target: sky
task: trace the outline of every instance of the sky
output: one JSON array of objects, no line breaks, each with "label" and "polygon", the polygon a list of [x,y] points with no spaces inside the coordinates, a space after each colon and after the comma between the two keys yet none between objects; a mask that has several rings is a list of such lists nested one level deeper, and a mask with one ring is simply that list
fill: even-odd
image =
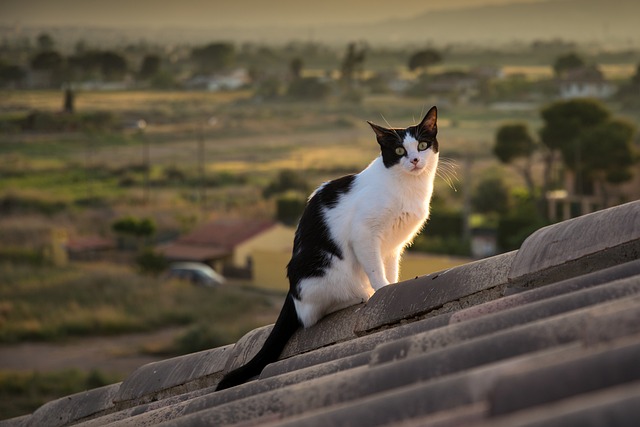
[{"label": "sky", "polygon": [[225,0],[45,0],[0,0],[0,23],[14,25],[96,26],[115,27],[160,27],[164,26],[181,27],[187,26],[192,27],[222,26],[229,27],[276,26],[300,26],[379,22],[394,18],[406,18],[431,10],[437,10],[494,4],[529,3],[542,0],[394,0],[390,1],[360,0]]}]

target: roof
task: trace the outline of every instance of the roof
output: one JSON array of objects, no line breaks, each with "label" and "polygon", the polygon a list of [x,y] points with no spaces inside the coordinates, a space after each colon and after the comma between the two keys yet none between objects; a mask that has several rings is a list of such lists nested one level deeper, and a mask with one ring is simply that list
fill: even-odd
[{"label": "roof", "polygon": [[44,425],[118,426],[141,425],[183,426],[238,425],[297,426],[355,425],[448,426],[545,426],[632,425],[640,416],[640,212],[640,200],[542,228],[531,235],[518,250],[381,288],[368,302],[331,314],[312,328],[297,331],[278,361],[266,367],[258,380],[215,393],[216,384],[225,372],[244,363],[262,346],[271,325],[251,331],[237,343],[142,366],[120,383],[51,401],[32,414],[0,424],[15,426]]},{"label": "roof", "polygon": [[99,236],[80,236],[69,239],[65,246],[70,252],[75,252],[96,251],[113,249],[116,247],[115,242],[111,239]]},{"label": "roof", "polygon": [[226,249],[213,246],[195,245],[176,243],[169,243],[167,244],[156,246],[157,251],[163,254],[167,259],[174,260],[187,260],[203,262],[210,260],[223,258],[229,255],[230,251]]},{"label": "roof", "polygon": [[167,258],[174,260],[182,260],[205,261],[223,258],[232,254],[235,247],[258,235],[274,226],[276,222],[263,220],[233,219],[222,219],[199,226],[190,233],[177,239],[176,241],[158,246],[157,250]]},{"label": "roof", "polygon": [[229,250],[267,230],[275,225],[274,221],[260,220],[234,219],[223,219],[208,223],[196,228],[190,233],[178,239],[178,242],[182,244],[215,246]]}]

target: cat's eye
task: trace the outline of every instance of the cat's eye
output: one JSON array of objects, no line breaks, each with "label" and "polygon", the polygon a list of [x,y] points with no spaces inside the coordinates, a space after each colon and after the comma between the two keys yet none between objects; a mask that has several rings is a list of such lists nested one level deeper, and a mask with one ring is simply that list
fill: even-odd
[{"label": "cat's eye", "polygon": [[406,152],[404,148],[402,147],[398,147],[395,149],[395,153],[400,156],[403,156]]},{"label": "cat's eye", "polygon": [[418,150],[421,151],[423,151],[429,148],[429,144],[430,143],[422,141],[424,142],[419,142],[418,146]]}]

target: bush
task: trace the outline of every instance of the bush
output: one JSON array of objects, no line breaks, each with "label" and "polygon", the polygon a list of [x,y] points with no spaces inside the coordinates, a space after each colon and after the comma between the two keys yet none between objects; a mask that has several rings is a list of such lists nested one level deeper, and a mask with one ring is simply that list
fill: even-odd
[{"label": "bush", "polygon": [[296,225],[306,205],[306,199],[295,194],[288,194],[277,199],[276,204],[276,219],[286,225]]},{"label": "bush", "polygon": [[285,193],[291,191],[298,191],[305,194],[309,193],[309,185],[305,178],[299,173],[292,170],[286,169],[280,171],[278,175],[263,191],[263,197],[268,198],[277,194]]},{"label": "bush", "polygon": [[115,130],[119,128],[119,121],[115,114],[110,112],[100,111],[78,114],[64,114],[38,111],[36,110],[28,114],[25,118],[20,121],[21,127],[25,131],[48,132],[90,131],[111,130]]},{"label": "bush", "polygon": [[43,252],[32,249],[24,248],[0,247],[0,262],[18,263],[23,264],[42,265],[44,262]]},{"label": "bush", "polygon": [[497,231],[497,243],[502,250],[506,251],[518,249],[527,237],[532,233],[543,226],[547,225],[547,222],[539,215],[535,205],[536,201],[528,195],[520,194],[514,194],[515,206],[510,212],[500,218]]},{"label": "bush", "polygon": [[421,252],[447,255],[466,256],[470,256],[471,252],[471,248],[470,241],[457,236],[433,236],[421,235],[416,238],[410,250]]},{"label": "bush", "polygon": [[423,233],[429,237],[435,236],[442,237],[450,237],[459,238],[463,233],[464,220],[462,212],[449,211],[440,209],[433,209],[428,220],[425,232]]},{"label": "bush", "polygon": [[0,414],[2,419],[15,417],[33,412],[43,404],[49,401],[83,391],[115,383],[121,380],[121,376],[109,374],[96,370],[87,373],[76,370],[66,370],[58,372],[49,373],[31,372],[26,373],[18,372],[0,372]]},{"label": "bush", "polygon": [[41,213],[47,215],[51,215],[62,211],[68,209],[69,205],[68,202],[57,199],[51,199],[43,197],[27,195],[18,193],[11,192],[0,197],[0,213],[11,215],[9,214],[32,213]]},{"label": "bush", "polygon": [[157,253],[149,249],[144,251],[136,257],[136,263],[140,271],[145,274],[158,275],[168,268],[168,262],[163,255]]},{"label": "bush", "polygon": [[304,78],[298,79],[291,83],[288,89],[287,95],[292,99],[307,100],[322,100],[328,97],[331,91],[331,89],[328,84],[324,83],[317,78],[313,77]]},{"label": "bush", "polygon": [[188,329],[184,334],[176,340],[174,352],[181,354],[185,354],[192,353],[208,349],[222,346],[233,342],[236,338],[235,334],[230,333],[229,329],[224,325],[217,327],[206,324],[197,324]]}]

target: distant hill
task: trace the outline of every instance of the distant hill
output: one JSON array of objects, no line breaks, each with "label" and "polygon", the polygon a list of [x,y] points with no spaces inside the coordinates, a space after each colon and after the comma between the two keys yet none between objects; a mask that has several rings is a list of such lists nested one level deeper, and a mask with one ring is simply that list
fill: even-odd
[{"label": "distant hill", "polygon": [[574,41],[624,42],[633,41],[637,44],[640,40],[640,0],[548,0],[540,2],[478,7],[427,13],[411,19],[391,21],[366,30],[370,35],[368,39],[375,37],[381,41],[431,39],[435,41],[451,41],[504,42],[514,40],[529,41],[535,39],[561,38]]},{"label": "distant hill", "polygon": [[[153,40],[160,43],[173,42],[201,43],[219,39],[232,40],[236,42],[287,42],[293,40],[313,40],[328,43],[343,44],[349,41],[365,40],[374,45],[389,44],[422,44],[429,41],[439,44],[455,42],[485,44],[517,41],[548,40],[556,38],[583,43],[588,42],[629,47],[640,47],[640,0],[532,0],[531,2],[489,6],[479,6],[419,13],[413,18],[384,20],[376,23],[318,26],[304,25],[294,22],[287,26],[268,24],[252,27],[235,27],[232,22],[227,26],[183,26],[155,28],[136,28],[129,26],[125,28],[90,27],[51,27],[51,32],[60,37],[63,32],[75,40],[80,36],[88,41],[99,38],[103,40],[142,39]],[[15,28],[10,24],[0,25],[0,36],[11,35]],[[39,31],[26,25],[21,28],[22,35]]]}]

